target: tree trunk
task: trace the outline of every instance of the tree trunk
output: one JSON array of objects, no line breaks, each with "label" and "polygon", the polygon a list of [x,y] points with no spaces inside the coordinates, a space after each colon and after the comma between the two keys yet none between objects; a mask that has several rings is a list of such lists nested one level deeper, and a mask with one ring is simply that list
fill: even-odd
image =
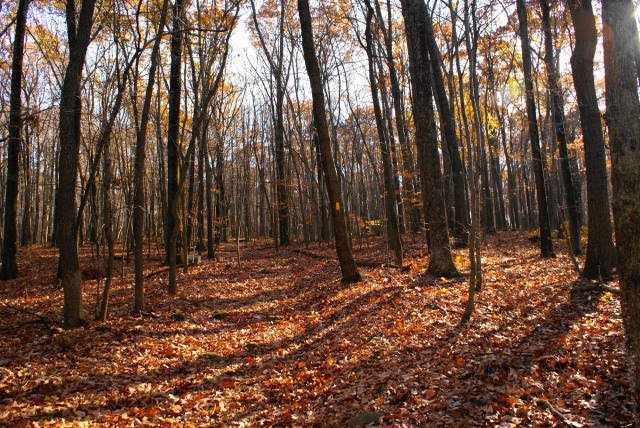
[{"label": "tree trunk", "polygon": [[21,234],[20,242],[22,246],[30,245],[32,241],[31,220],[32,222],[31,209],[31,198],[33,183],[31,179],[29,146],[30,142],[29,127],[25,126],[25,131],[23,157],[24,173],[23,204],[22,211]]},{"label": "tree trunk", "polygon": [[466,196],[464,170],[459,148],[459,142],[456,132],[456,124],[453,107],[448,100],[442,73],[442,61],[441,54],[436,41],[431,16],[425,15],[425,25],[427,42],[433,75],[433,82],[441,120],[443,137],[446,141],[446,148],[449,154],[453,179],[454,223],[452,234],[461,244],[467,242],[469,225],[469,209]]},{"label": "tree trunk", "polygon": [[437,146],[436,129],[434,117],[432,89],[432,80],[427,41],[425,35],[426,8],[422,0],[402,0],[402,10],[405,24],[412,84],[413,104],[413,112],[416,131],[416,140],[420,169],[422,177],[422,186],[424,209],[427,220],[428,235],[431,257],[428,273],[440,277],[450,277],[458,274],[452,259],[446,215],[439,156]]},{"label": "tree trunk", "polygon": [[560,154],[560,163],[567,207],[572,251],[576,254],[581,254],[580,239],[580,228],[579,209],[576,190],[571,171],[567,144],[568,140],[566,129],[562,92],[556,67],[551,26],[549,0],[539,0],[542,13],[542,23],[544,36],[545,54],[544,59],[547,72],[547,79],[551,96],[553,123]]},{"label": "tree trunk", "polygon": [[385,195],[384,195],[386,215],[387,235],[389,246],[393,253],[395,261],[398,266],[402,266],[403,262],[403,252],[401,239],[397,206],[395,194],[394,172],[389,144],[385,130],[385,124],[382,115],[374,65],[374,60],[372,26],[374,12],[369,1],[365,0],[367,8],[365,36],[366,42],[366,51],[368,59],[368,69],[371,92],[377,131],[381,147],[381,152],[383,164],[384,184]]},{"label": "tree trunk", "polygon": [[523,68],[525,83],[527,111],[529,130],[529,137],[531,144],[536,189],[536,193],[538,204],[538,216],[540,235],[541,254],[543,258],[550,258],[555,257],[551,235],[550,223],[547,199],[547,192],[544,173],[544,166],[541,155],[538,124],[532,77],[532,66],[531,51],[529,43],[527,11],[524,0],[517,0],[517,10],[519,21],[519,29],[523,58]]},{"label": "tree trunk", "polygon": [[168,289],[170,294],[177,294],[176,280],[177,248],[180,221],[179,216],[179,204],[180,200],[179,177],[180,140],[179,131],[180,126],[181,78],[183,28],[183,0],[175,0],[173,8],[173,27],[171,39],[171,59],[169,85],[168,108],[167,155],[167,173],[168,177],[167,194],[167,233],[168,239],[166,252],[169,269],[169,280]]},{"label": "tree trunk", "polygon": [[85,316],[82,299],[81,276],[79,265],[77,247],[76,200],[76,186],[81,136],[81,79],[86,53],[90,40],[95,0],[83,0],[81,10],[76,22],[75,0],[67,0],[66,12],[70,55],[63,82],[60,101],[59,135],[60,145],[57,207],[56,208],[58,224],[56,241],[60,252],[60,274],[64,291],[64,324],[66,328],[76,328],[85,324]]},{"label": "tree trunk", "polygon": [[161,14],[156,37],[151,53],[148,80],[139,124],[136,135],[136,144],[134,166],[133,230],[134,240],[134,268],[135,272],[134,287],[134,313],[141,313],[144,309],[143,247],[144,243],[145,191],[145,174],[147,130],[150,114],[151,104],[162,37],[160,37],[163,32],[168,12],[169,0],[163,0]]},{"label": "tree trunk", "polygon": [[575,34],[575,47],[571,60],[572,74],[578,102],[584,145],[587,187],[588,223],[588,241],[583,275],[590,279],[611,278],[615,262],[609,202],[605,148],[602,125],[594,81],[593,64],[597,43],[597,33],[595,19],[590,0],[571,0],[570,8]]},{"label": "tree trunk", "polygon": [[[207,147],[203,147],[204,155],[205,177],[205,189],[206,217],[207,227],[206,225],[207,233],[207,257],[212,260],[215,256],[215,251],[216,245],[214,233],[214,212],[213,189],[213,173],[211,163],[208,152]],[[206,141],[202,141],[201,144],[206,145]]]},{"label": "tree trunk", "polygon": [[[375,0],[375,5],[382,30],[384,34],[386,62],[389,72],[390,86],[397,133],[404,173],[403,180],[403,188],[411,200],[415,197],[416,191],[415,164],[407,134],[407,128],[403,103],[403,99],[393,51],[393,33],[390,28],[385,27],[381,11],[380,10],[379,0]],[[418,232],[420,228],[421,214],[418,205],[410,201],[407,207],[402,197],[405,212],[410,211],[411,230],[414,234]],[[387,2],[387,13],[389,25],[391,27],[391,2]]]},{"label": "tree trunk", "polygon": [[23,68],[24,40],[28,4],[28,0],[20,0],[18,5],[11,71],[11,83],[9,123],[7,171],[5,196],[4,229],[2,244],[2,266],[0,270],[0,279],[12,279],[18,277],[18,269],[16,260],[17,244],[17,208],[19,173],[19,160],[21,140],[22,120],[21,116],[22,112],[21,92]]},{"label": "tree trunk", "polygon": [[215,220],[215,244],[217,245],[221,242],[226,242],[227,211],[226,196],[224,177],[224,141],[219,140],[216,149],[216,206],[215,211],[216,215]]},{"label": "tree trunk", "polygon": [[[605,73],[607,113],[606,118],[609,129],[612,160],[613,202],[620,281],[622,314],[627,338],[627,343],[634,386],[633,396],[637,407],[640,402],[640,220],[640,121],[640,107],[635,66],[635,53],[637,36],[635,17],[635,2],[630,0],[603,0],[602,4],[603,8]],[[636,411],[636,425],[640,424],[640,416]]]},{"label": "tree trunk", "polygon": [[349,240],[343,204],[341,198],[341,191],[331,149],[331,143],[326,115],[322,79],[314,45],[312,23],[308,0],[298,0],[298,7],[301,29],[303,53],[312,91],[313,105],[313,117],[318,140],[319,149],[322,156],[322,162],[327,190],[331,206],[329,210],[331,214],[334,229],[336,249],[344,282],[359,282],[361,277],[356,267],[349,244]]},{"label": "tree trunk", "polygon": [[97,319],[101,321],[105,321],[108,314],[108,304],[110,292],[113,273],[114,247],[113,224],[113,214],[111,198],[112,168],[112,163],[108,140],[104,148],[102,186],[103,216],[103,223],[104,235],[107,245],[107,254],[105,255],[106,265],[106,276],[103,290],[101,300],[99,313]]}]

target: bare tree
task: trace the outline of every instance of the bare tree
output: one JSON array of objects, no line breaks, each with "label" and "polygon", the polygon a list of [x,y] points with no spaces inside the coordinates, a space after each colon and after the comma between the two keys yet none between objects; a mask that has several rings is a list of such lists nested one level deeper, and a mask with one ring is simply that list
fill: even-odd
[{"label": "bare tree", "polygon": [[60,101],[59,136],[60,140],[59,171],[56,203],[57,223],[57,241],[60,252],[60,274],[64,291],[64,323],[67,328],[81,327],[86,322],[82,299],[81,274],[79,266],[77,245],[78,237],[78,229],[76,223],[76,185],[80,143],[81,116],[82,110],[80,88],[85,57],[91,38],[95,0],[82,0],[79,13],[77,13],[75,0],[66,0],[66,18],[69,49],[69,59],[65,72]]},{"label": "bare tree", "polygon": [[571,60],[572,75],[577,98],[584,144],[587,188],[588,222],[588,241],[583,276],[592,279],[609,279],[613,272],[615,254],[612,237],[612,228],[610,212],[605,146],[602,125],[594,81],[594,59],[597,43],[597,32],[595,18],[590,0],[570,0],[569,4],[575,35],[575,45]]},{"label": "bare tree", "polygon": [[418,159],[422,180],[422,190],[425,215],[427,219],[429,248],[431,256],[428,272],[434,276],[447,277],[458,275],[452,256],[449,238],[442,184],[442,176],[440,168],[440,158],[437,147],[436,128],[433,103],[431,66],[429,59],[428,43],[426,37],[425,21],[427,17],[426,8],[422,0],[402,0],[402,12],[404,17],[409,58],[410,72],[412,81],[413,109],[414,120],[416,131],[416,143],[418,150]]},{"label": "bare tree", "polygon": [[[612,159],[613,193],[613,208],[616,232],[621,293],[621,304],[634,385],[633,396],[636,402],[636,406],[640,405],[640,192],[640,109],[635,62],[635,52],[638,35],[635,18],[635,2],[631,0],[603,0],[602,7],[604,30],[604,46],[606,97],[607,112],[606,118],[609,130]],[[636,425],[640,423],[640,413],[636,412]]]},{"label": "bare tree", "polygon": [[18,277],[18,268],[16,260],[17,244],[17,206],[20,165],[19,159],[20,155],[22,120],[22,101],[21,97],[22,85],[24,42],[28,4],[28,0],[19,0],[16,18],[12,65],[11,70],[11,78],[8,147],[7,175],[6,184],[4,220],[4,238],[2,242],[2,266],[0,270],[0,279],[12,279]]},{"label": "bare tree", "polygon": [[532,74],[532,66],[531,51],[529,39],[527,10],[525,5],[524,0],[517,0],[517,11],[519,22],[519,33],[523,58],[523,68],[525,84],[527,112],[529,131],[529,138],[531,145],[536,188],[536,193],[538,205],[538,217],[540,233],[540,239],[541,253],[542,257],[547,258],[555,257],[552,240],[544,168],[540,147],[540,141]]},{"label": "bare tree", "polygon": [[331,206],[330,211],[334,229],[336,248],[344,282],[359,282],[361,277],[357,269],[349,244],[349,240],[340,187],[331,149],[331,142],[328,129],[322,80],[314,43],[311,17],[308,0],[298,0],[298,8],[301,28],[303,52],[307,71],[311,85],[313,101],[313,115],[319,150],[321,155],[325,181]]}]

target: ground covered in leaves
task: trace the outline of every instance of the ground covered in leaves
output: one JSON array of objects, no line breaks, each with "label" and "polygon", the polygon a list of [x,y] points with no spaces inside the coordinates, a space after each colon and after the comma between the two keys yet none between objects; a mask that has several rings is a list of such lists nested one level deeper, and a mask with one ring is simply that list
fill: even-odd
[{"label": "ground covered in leaves", "polygon": [[[388,265],[381,240],[353,244],[365,281],[350,285],[341,284],[334,254],[327,244],[283,249],[277,254],[264,243],[241,244],[239,266],[233,245],[222,246],[218,261],[205,261],[179,277],[179,296],[166,295],[166,277],[158,258],[147,263],[147,297],[152,316],[135,317],[130,314],[132,298],[132,262],[118,262],[109,321],[73,331],[60,330],[62,292],[55,287],[56,256],[51,248],[30,248],[20,252],[21,278],[0,284],[0,425],[24,425],[273,426],[356,426],[368,423],[399,426],[514,426],[518,425],[621,426],[632,421],[618,297],[614,292],[576,291],[577,277],[567,256],[541,261],[537,246],[520,234],[501,234],[490,238],[484,251],[485,287],[478,296],[477,309],[469,326],[459,326],[468,284],[465,277],[449,280],[423,275],[428,263],[421,243],[405,238],[410,269],[400,270]],[[84,280],[87,311],[95,310],[96,280]],[[84,277],[99,276],[99,265],[86,248]],[[464,273],[468,268],[465,250],[456,250],[456,261]]]}]

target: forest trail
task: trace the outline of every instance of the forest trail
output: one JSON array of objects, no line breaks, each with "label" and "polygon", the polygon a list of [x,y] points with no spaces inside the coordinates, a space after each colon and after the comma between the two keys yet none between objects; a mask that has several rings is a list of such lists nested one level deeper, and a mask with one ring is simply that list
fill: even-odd
[{"label": "forest trail", "polygon": [[[241,266],[236,266],[234,242],[220,248],[224,260],[204,262],[178,278],[178,297],[167,297],[165,273],[147,279],[147,303],[154,317],[131,317],[133,263],[117,264],[109,321],[70,331],[60,331],[62,291],[54,288],[55,250],[39,247],[22,249],[18,258],[23,274],[19,279],[0,283],[0,425],[65,425],[108,424],[212,426],[303,425],[341,426],[380,421],[385,425],[509,426],[546,424],[578,426],[621,425],[632,421],[622,325],[617,294],[572,290],[576,275],[565,252],[552,260],[540,260],[538,244],[529,242],[523,233],[503,233],[490,237],[484,251],[485,287],[478,295],[477,308],[468,327],[458,326],[466,298],[467,278],[448,280],[421,275],[429,264],[421,243],[405,236],[407,270],[387,266],[383,240],[369,240],[369,245],[354,244],[355,259],[384,263],[362,268],[364,282],[342,285],[333,247],[317,244],[274,252],[266,242],[241,244]],[[86,311],[94,313],[96,280],[84,280]],[[467,273],[466,250],[456,250],[456,263]],[[147,275],[161,268],[157,260],[146,263]],[[90,265],[89,248],[84,248],[83,266]]]}]

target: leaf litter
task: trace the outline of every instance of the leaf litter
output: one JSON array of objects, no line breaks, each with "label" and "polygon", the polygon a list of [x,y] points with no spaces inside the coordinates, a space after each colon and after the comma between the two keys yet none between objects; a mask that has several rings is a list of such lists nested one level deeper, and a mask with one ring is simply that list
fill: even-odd
[{"label": "leaf litter", "polygon": [[[220,248],[229,260],[206,261],[178,277],[179,296],[167,296],[165,275],[150,275],[146,282],[147,306],[153,316],[137,317],[130,315],[133,271],[132,262],[117,265],[109,321],[72,331],[60,330],[62,295],[55,280],[56,253],[51,248],[33,247],[20,251],[22,277],[0,284],[0,425],[17,426],[275,426],[356,426],[381,424],[387,426],[618,426],[632,423],[632,408],[618,296],[612,292],[582,291],[567,255],[551,260],[540,260],[537,247],[522,234],[502,233],[490,238],[484,252],[485,283],[469,326],[458,325],[466,299],[466,278],[434,278],[424,275],[429,259],[419,238],[406,243],[408,269],[396,269],[389,262],[381,239],[353,244],[357,258],[380,261],[361,268],[365,280],[357,284],[341,284],[333,250],[326,243],[276,251],[257,243],[242,244],[240,266],[236,266],[233,244]],[[96,280],[83,281],[87,312],[95,308]],[[456,262],[464,273],[469,269],[464,250],[456,250]],[[152,260],[145,265],[147,275],[163,268]],[[86,248],[82,266],[97,265]]]}]

